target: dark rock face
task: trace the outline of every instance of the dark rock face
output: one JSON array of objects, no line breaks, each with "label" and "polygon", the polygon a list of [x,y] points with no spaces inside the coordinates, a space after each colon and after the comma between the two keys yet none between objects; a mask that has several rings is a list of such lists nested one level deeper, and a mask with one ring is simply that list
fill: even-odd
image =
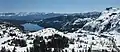
[{"label": "dark rock face", "polygon": [[105,9],[108,10],[108,11],[112,9],[112,7],[107,8]]}]

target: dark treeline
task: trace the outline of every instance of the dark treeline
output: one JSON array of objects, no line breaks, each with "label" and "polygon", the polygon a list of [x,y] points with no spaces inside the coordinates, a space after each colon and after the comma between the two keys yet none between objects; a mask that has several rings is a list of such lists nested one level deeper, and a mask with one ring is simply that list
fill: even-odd
[{"label": "dark treeline", "polygon": [[[69,39],[64,36],[63,37],[58,34],[54,34],[54,35],[46,37],[42,37],[36,36],[36,37],[33,42],[33,47],[27,48],[25,52],[63,52],[63,50],[61,50],[69,46],[68,42],[69,44]],[[14,46],[14,45],[11,44],[15,44],[15,46],[14,49],[13,50],[9,50],[4,47],[3,46],[0,52],[16,52],[16,48],[15,47],[17,46],[24,47],[28,46],[26,45],[26,41],[24,40],[17,39],[13,39],[13,40],[10,45],[13,46]],[[48,42],[45,41],[46,39],[47,41]],[[48,41],[49,40],[51,41]],[[54,49],[54,50],[53,51],[53,49]]]}]

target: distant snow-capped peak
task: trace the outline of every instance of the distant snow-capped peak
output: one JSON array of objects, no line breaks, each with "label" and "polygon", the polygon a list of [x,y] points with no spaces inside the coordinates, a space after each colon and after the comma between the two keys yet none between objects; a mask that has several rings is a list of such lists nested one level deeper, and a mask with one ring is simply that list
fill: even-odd
[{"label": "distant snow-capped peak", "polygon": [[108,10],[103,11],[101,16],[97,19],[95,20],[101,20],[102,19],[106,20],[109,19],[113,19],[120,15],[120,9],[118,8],[111,8]]},{"label": "distant snow-capped peak", "polygon": [[[120,21],[120,9],[118,8],[109,8],[109,10],[107,9],[104,11],[103,11],[101,16],[95,20],[92,21],[85,24],[82,29],[87,31],[96,32],[100,32],[98,33],[103,32],[114,30],[117,26],[118,29],[119,26],[117,25],[120,25],[119,23]],[[78,29],[78,31],[79,31],[79,30]]]}]

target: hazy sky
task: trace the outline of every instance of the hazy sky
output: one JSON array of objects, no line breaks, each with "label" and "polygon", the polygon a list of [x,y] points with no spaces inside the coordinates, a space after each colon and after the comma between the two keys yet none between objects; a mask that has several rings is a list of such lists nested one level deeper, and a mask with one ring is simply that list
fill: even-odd
[{"label": "hazy sky", "polygon": [[120,0],[0,0],[0,12],[79,12],[94,11],[92,10],[96,11],[101,10],[99,11],[106,9],[104,8],[112,6],[115,7],[119,7],[120,9]]}]

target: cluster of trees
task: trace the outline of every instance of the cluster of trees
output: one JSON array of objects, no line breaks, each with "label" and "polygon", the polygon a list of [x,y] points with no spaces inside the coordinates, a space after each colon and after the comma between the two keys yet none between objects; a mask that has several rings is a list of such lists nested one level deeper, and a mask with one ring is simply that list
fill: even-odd
[{"label": "cluster of trees", "polygon": [[3,47],[2,48],[0,51],[1,52],[16,52],[16,48],[14,46],[13,50],[5,49],[7,48]]},{"label": "cluster of trees", "polygon": [[[68,45],[68,41],[69,39],[63,36],[63,37],[57,34],[55,34],[55,35],[47,37],[46,36],[45,39],[42,37],[39,37],[37,36],[33,43],[33,48],[30,48],[30,52],[61,52],[63,48],[70,46]],[[46,40],[51,39],[51,41],[45,42],[45,40],[46,39],[48,39]],[[55,50],[52,50],[53,49]]]},{"label": "cluster of trees", "polygon": [[11,45],[15,44],[15,46],[26,47],[27,45],[25,40],[23,39],[13,39],[11,43],[12,44],[8,44]]}]

